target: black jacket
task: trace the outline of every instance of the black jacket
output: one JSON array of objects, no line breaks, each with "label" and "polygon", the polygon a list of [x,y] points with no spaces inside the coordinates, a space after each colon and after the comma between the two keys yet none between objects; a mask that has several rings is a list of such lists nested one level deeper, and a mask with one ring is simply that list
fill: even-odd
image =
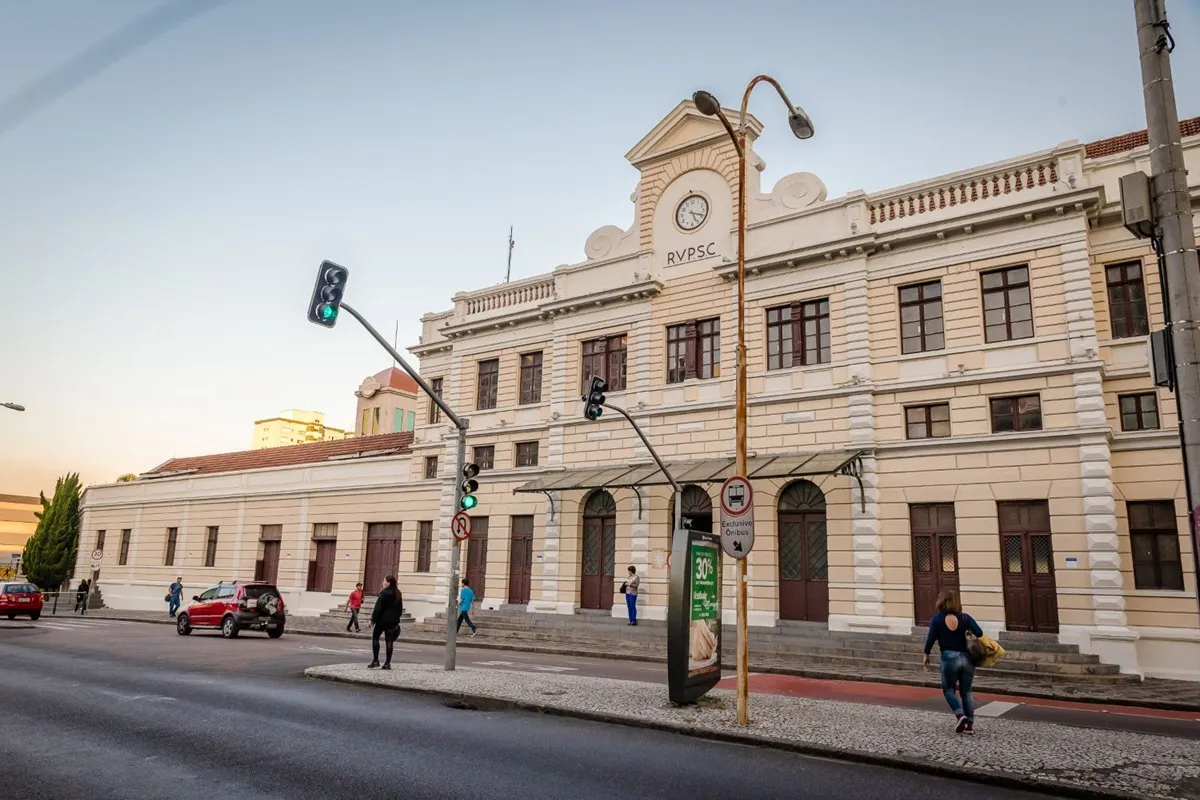
[{"label": "black jacket", "polygon": [[403,604],[402,595],[398,589],[388,586],[379,593],[372,614],[372,621],[376,626],[389,627],[398,625],[403,614]]}]

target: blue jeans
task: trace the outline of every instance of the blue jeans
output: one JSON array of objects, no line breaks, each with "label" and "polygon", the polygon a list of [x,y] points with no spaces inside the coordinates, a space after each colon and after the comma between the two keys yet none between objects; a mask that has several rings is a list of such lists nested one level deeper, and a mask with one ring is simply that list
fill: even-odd
[{"label": "blue jeans", "polygon": [[[953,713],[957,716],[965,716],[968,720],[973,722],[975,707],[972,692],[972,687],[975,669],[966,652],[954,651],[942,651],[940,655],[941,663],[941,684],[944,695]],[[961,704],[955,692],[956,686],[962,697]]]},{"label": "blue jeans", "polygon": [[632,623],[637,621],[637,594],[626,593],[625,596],[628,614],[628,620]]},{"label": "blue jeans", "polygon": [[473,633],[478,629],[469,617],[469,611],[460,610],[459,616],[458,617],[456,630],[461,629],[461,625],[465,621]]},{"label": "blue jeans", "polygon": [[180,598],[172,597],[168,603],[168,609],[169,617],[175,617],[180,605]]}]

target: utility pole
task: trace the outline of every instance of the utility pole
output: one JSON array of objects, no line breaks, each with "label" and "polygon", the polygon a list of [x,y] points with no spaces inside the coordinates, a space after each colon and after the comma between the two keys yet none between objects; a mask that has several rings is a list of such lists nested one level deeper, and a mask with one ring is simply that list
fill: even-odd
[{"label": "utility pole", "polygon": [[510,224],[510,231],[508,241],[508,246],[507,265],[505,283],[509,282],[511,275],[511,271],[512,255],[515,244],[513,237],[513,226]]},{"label": "utility pole", "polygon": [[1153,205],[1156,223],[1154,237],[1166,288],[1165,304],[1169,313],[1168,334],[1172,343],[1174,380],[1179,420],[1179,433],[1196,575],[1200,576],[1200,531],[1197,527],[1200,511],[1196,504],[1200,496],[1200,321],[1200,276],[1192,211],[1170,64],[1170,53],[1174,45],[1166,15],[1165,0],[1134,0],[1138,47],[1147,123]]}]

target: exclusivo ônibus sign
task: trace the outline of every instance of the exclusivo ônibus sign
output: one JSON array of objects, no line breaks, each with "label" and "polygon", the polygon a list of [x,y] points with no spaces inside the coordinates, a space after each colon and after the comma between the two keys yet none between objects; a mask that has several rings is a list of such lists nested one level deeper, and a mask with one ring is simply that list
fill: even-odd
[{"label": "exclusivo \u00f4nibus sign", "polygon": [[691,703],[713,688],[720,681],[722,628],[721,609],[721,544],[719,535],[703,531],[677,530],[673,540],[668,608],[668,676],[670,700],[675,703]]}]

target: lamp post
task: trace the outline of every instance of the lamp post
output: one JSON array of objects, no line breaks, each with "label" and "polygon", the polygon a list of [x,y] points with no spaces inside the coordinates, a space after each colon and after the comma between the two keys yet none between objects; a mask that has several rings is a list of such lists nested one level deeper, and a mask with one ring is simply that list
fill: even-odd
[{"label": "lamp post", "polygon": [[[789,127],[798,139],[809,139],[815,134],[812,121],[800,107],[793,105],[779,83],[769,75],[759,75],[749,82],[743,95],[737,129],[733,128],[716,97],[707,91],[697,91],[693,96],[693,101],[700,113],[719,118],[733,142],[738,157],[737,266],[736,427],[736,473],[746,477],[747,467],[747,386],[745,332],[745,305],[746,175],[746,120],[749,97],[756,85],[765,81],[775,88],[788,109]],[[737,560],[736,582],[737,586],[737,717],[739,725],[749,725],[748,696],[748,651],[747,558]]]},{"label": "lamp post", "polygon": [[0,403],[0,406],[16,411],[22,412],[25,411],[25,406],[15,403],[6,402],[4,403]]}]

